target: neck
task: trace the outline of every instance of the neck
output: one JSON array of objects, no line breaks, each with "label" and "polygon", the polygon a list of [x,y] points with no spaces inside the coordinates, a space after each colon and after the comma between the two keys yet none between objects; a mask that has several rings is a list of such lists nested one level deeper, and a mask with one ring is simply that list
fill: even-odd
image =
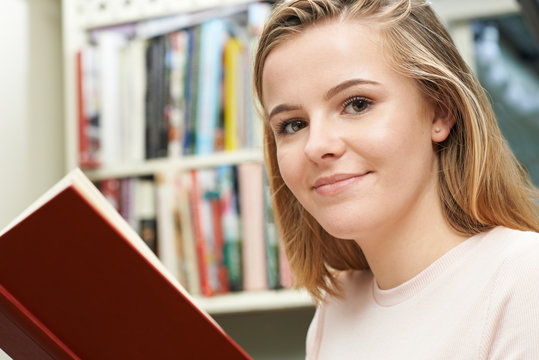
[{"label": "neck", "polygon": [[389,289],[398,286],[411,279],[422,271],[452,248],[463,242],[467,238],[459,234],[452,229],[443,216],[441,204],[432,204],[424,207],[424,212],[418,211],[413,211],[406,217],[368,237],[356,240],[363,251],[379,287],[383,289]]}]

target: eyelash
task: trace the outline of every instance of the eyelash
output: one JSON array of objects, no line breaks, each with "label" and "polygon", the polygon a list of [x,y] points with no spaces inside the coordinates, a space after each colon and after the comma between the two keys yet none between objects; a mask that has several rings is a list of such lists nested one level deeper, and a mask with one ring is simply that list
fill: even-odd
[{"label": "eyelash", "polygon": [[354,114],[360,114],[366,111],[373,103],[373,101],[365,97],[361,96],[354,96],[352,97],[351,97],[346,100],[345,101],[342,106],[342,111],[343,111],[350,105],[355,101],[362,101],[366,108]]},{"label": "eyelash", "polygon": [[[367,107],[356,114],[360,114],[366,111],[373,103],[373,101],[364,97],[360,96],[354,96],[345,100],[342,106],[342,112],[350,105],[355,101],[360,101]],[[297,121],[304,122],[304,121],[300,119],[294,118],[295,119],[285,120],[277,124],[276,128],[278,135],[287,136],[292,134],[287,133],[286,128],[289,125]]]},{"label": "eyelash", "polygon": [[289,134],[286,130],[286,127],[291,124],[295,122],[304,122],[304,121],[300,119],[294,118],[295,119],[285,120],[283,121],[278,124],[276,128],[278,129],[277,134],[285,136],[291,135],[293,134]]}]

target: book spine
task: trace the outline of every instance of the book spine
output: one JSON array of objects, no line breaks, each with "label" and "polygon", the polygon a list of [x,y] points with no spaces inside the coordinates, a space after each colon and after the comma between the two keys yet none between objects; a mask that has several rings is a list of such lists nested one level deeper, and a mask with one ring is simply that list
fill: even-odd
[{"label": "book spine", "polygon": [[221,226],[223,230],[223,263],[227,270],[229,287],[231,291],[238,291],[242,290],[242,271],[241,248],[241,233],[237,199],[237,175],[236,168],[232,166],[222,166],[217,169],[219,190],[221,197],[222,216],[221,217]]},{"label": "book spine", "polygon": [[213,295],[219,292],[218,267],[215,256],[216,250],[216,242],[213,217],[212,204],[211,206],[212,199],[219,196],[215,192],[215,172],[211,169],[200,169],[198,178],[202,195],[200,205],[201,212],[200,217],[202,225],[202,230],[204,234],[205,248],[204,259],[205,257],[206,265],[208,279],[209,291],[207,295]]},{"label": "book spine", "polygon": [[206,246],[205,234],[203,230],[202,215],[203,211],[202,206],[203,197],[201,187],[198,178],[198,170],[191,170],[192,182],[191,205],[195,239],[200,280],[201,292],[204,296],[209,296],[213,295],[209,281],[207,259],[205,255],[207,251]]},{"label": "book spine", "polygon": [[170,43],[170,52],[167,58],[167,65],[170,69],[169,96],[165,112],[169,127],[168,157],[178,157],[182,155],[183,151],[183,143],[185,128],[185,95],[184,91],[185,87],[185,74],[187,58],[187,42],[188,38],[187,31],[183,30],[168,35],[167,39]]},{"label": "book spine", "polygon": [[242,220],[242,238],[243,254],[242,252],[243,266],[244,290],[260,290],[267,289],[267,272],[265,247],[264,224],[263,174],[263,169],[261,164],[255,163],[245,163],[238,166],[239,179],[240,209]]},{"label": "book spine", "polygon": [[197,113],[197,102],[198,98],[197,93],[199,56],[200,50],[200,26],[196,26],[191,29],[188,29],[188,38],[187,47],[188,57],[186,67],[185,96],[186,105],[185,114],[185,131],[183,143],[184,143],[184,154],[193,154],[195,150],[195,136]]},{"label": "book spine", "polygon": [[150,159],[153,158],[166,157],[168,148],[168,130],[165,117],[165,99],[166,93],[165,60],[166,46],[164,37],[158,37],[151,40],[147,49],[146,60],[147,58],[147,78],[146,101],[147,110],[146,113],[146,158]]},{"label": "book spine", "polygon": [[179,224],[177,228],[181,238],[181,243],[182,253],[180,265],[185,277],[188,291],[193,295],[197,295],[201,294],[201,290],[200,277],[197,256],[197,250],[195,242],[195,236],[194,229],[196,225],[195,219],[192,215],[193,211],[191,204],[192,194],[192,179],[189,173],[180,173],[175,178],[175,188],[176,192],[175,199],[177,205],[176,210]]},{"label": "book spine", "polygon": [[163,264],[172,274],[176,278],[183,284],[185,284],[185,280],[179,270],[178,258],[178,253],[181,253],[176,240],[176,223],[174,215],[174,193],[173,182],[169,174],[157,174],[156,179],[157,203],[157,232],[158,236],[157,243],[159,244],[157,254]]},{"label": "book spine", "polygon": [[242,44],[239,39],[232,37],[226,43],[224,50],[224,100],[224,146],[225,150],[236,150],[239,146],[238,130],[239,104],[239,99],[242,95],[239,88],[240,73],[238,66],[241,60]]},{"label": "book spine", "polygon": [[271,196],[270,189],[266,173],[264,171],[264,194],[265,216],[265,223],[266,253],[268,281],[268,287],[271,289],[276,289],[280,287],[279,270],[279,241],[277,229],[274,220],[271,204]]},{"label": "book spine", "polygon": [[121,198],[120,213],[122,216],[134,230],[138,230],[138,223],[136,217],[136,184],[138,180],[135,178],[126,178],[121,180],[120,193],[121,191]]},{"label": "book spine", "polygon": [[201,25],[201,28],[198,89],[196,131],[196,138],[195,145],[197,154],[207,154],[214,151],[216,129],[218,125],[220,109],[222,68],[222,52],[224,40],[226,33],[225,24],[222,19],[213,19],[205,22]]},{"label": "book spine", "polygon": [[137,231],[148,247],[156,254],[158,250],[157,237],[156,206],[155,187],[152,179],[138,179],[136,183],[135,198],[135,218],[136,216],[138,226]]},{"label": "book spine", "polygon": [[79,165],[83,168],[93,168],[100,165],[100,158],[99,156],[101,144],[99,124],[100,120],[100,116],[98,107],[99,101],[99,89],[98,85],[99,81],[99,77],[97,59],[97,49],[91,45],[81,50],[77,53],[78,104],[79,114]]},{"label": "book spine", "polygon": [[145,56],[146,46],[146,41],[139,39],[133,39],[128,45],[126,49],[125,80],[125,85],[126,103],[124,107],[124,122],[122,131],[126,134],[127,140],[125,158],[131,162],[140,162],[144,160],[145,156],[145,105],[146,77],[146,60]]},{"label": "book spine", "polygon": [[214,239],[214,247],[213,251],[214,265],[216,271],[217,281],[217,288],[219,293],[226,293],[230,291],[230,288],[228,278],[228,270],[225,265],[224,260],[224,244],[222,224],[222,209],[220,195],[218,191],[214,191],[209,194],[210,202],[212,213],[212,223]]},{"label": "book spine", "polygon": [[281,286],[285,288],[289,288],[293,286],[293,278],[289,263],[281,241],[279,244],[279,268],[280,280]]},{"label": "book spine", "polygon": [[120,82],[119,73],[120,61],[119,56],[120,50],[125,43],[125,39],[122,35],[112,32],[104,32],[98,38],[100,95],[101,115],[100,119],[101,141],[101,159],[102,163],[107,165],[116,164],[122,160],[121,147],[121,141],[117,140],[122,138],[122,131],[120,119],[121,115]]},{"label": "book spine", "polygon": [[83,84],[84,80],[83,73],[83,51],[78,51],[76,55],[77,83],[78,116],[79,124],[78,123],[79,137],[79,164],[82,168],[89,162],[90,158],[90,149],[88,144],[89,140],[86,134],[87,130],[89,126],[89,122],[86,116],[84,104],[84,93]]}]

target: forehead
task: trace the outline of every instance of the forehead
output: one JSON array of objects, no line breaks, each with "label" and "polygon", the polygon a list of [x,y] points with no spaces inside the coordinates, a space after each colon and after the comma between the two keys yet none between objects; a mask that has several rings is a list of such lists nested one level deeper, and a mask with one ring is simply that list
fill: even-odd
[{"label": "forehead", "polygon": [[390,54],[384,49],[382,33],[377,26],[356,20],[337,20],[309,26],[300,33],[295,35],[279,44],[271,51],[266,59],[262,75],[262,88],[264,96],[264,106],[267,110],[267,103],[276,95],[289,91],[301,93],[305,87],[310,89],[314,86],[332,86],[328,83],[340,82],[355,77],[370,78],[377,81],[392,72],[389,62]]}]

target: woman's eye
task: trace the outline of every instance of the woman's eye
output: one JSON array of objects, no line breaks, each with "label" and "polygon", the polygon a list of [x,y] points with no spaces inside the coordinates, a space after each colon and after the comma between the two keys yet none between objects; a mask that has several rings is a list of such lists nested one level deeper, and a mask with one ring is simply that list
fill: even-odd
[{"label": "woman's eye", "polygon": [[356,114],[364,112],[372,103],[371,101],[365,98],[361,97],[355,97],[346,101],[343,107],[344,107],[344,112],[350,114]]},{"label": "woman's eye", "polygon": [[304,121],[298,120],[291,120],[293,121],[288,121],[282,124],[281,128],[279,132],[283,134],[293,134],[297,132],[303,128],[306,127],[306,123]]}]

